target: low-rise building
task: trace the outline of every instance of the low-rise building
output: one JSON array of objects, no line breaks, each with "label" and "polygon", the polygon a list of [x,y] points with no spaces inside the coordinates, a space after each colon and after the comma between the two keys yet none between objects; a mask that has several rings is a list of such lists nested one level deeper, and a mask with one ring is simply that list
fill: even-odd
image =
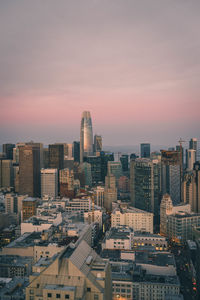
[{"label": "low-rise building", "polygon": [[131,228],[135,231],[141,231],[153,233],[153,213],[148,212],[129,206],[131,207],[125,208],[121,207],[115,208],[111,215],[111,225],[112,227],[123,226],[127,226]]},{"label": "low-rise building", "polygon": [[89,300],[93,299],[98,300],[112,300],[112,290],[111,271],[109,262],[104,262],[86,242],[82,240],[80,243],[70,244],[60,254],[55,256],[49,260],[48,259],[39,261],[33,270],[37,271],[30,277],[30,283],[26,289],[26,300],[39,299],[66,299],[75,300],[82,299]]}]

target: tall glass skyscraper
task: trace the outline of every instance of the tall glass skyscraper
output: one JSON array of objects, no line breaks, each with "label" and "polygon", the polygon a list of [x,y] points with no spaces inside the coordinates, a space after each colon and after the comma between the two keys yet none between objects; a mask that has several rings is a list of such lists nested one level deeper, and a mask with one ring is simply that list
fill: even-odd
[{"label": "tall glass skyscraper", "polygon": [[91,116],[89,111],[84,111],[82,115],[80,133],[80,162],[83,162],[83,157],[93,155],[93,136],[92,123]]}]

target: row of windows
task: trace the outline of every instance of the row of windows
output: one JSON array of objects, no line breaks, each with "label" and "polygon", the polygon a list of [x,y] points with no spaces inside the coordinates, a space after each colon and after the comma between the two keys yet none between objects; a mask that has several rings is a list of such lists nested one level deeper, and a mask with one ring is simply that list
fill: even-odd
[{"label": "row of windows", "polygon": [[[56,294],[56,299],[60,299],[61,298],[61,294],[56,293],[58,294]],[[52,293],[48,293],[47,296],[48,298],[52,298]],[[66,294],[65,297],[65,299],[70,299],[70,295]]]}]

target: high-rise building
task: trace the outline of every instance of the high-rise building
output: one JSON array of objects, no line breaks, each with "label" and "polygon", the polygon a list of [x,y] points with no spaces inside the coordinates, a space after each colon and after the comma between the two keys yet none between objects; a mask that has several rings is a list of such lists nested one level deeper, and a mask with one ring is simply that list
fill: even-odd
[{"label": "high-rise building", "polygon": [[166,193],[170,195],[172,199],[173,205],[177,204],[181,202],[181,165],[182,163],[181,158],[180,151],[170,150],[161,150],[162,156],[161,160],[162,164],[162,194]]},{"label": "high-rise building", "polygon": [[140,144],[141,159],[142,158],[150,158],[150,144],[148,143],[144,143]]},{"label": "high-rise building", "polygon": [[32,197],[39,197],[40,195],[40,148],[34,145],[27,145],[23,146],[20,146],[19,149],[19,193],[23,195],[23,194],[27,194]]},{"label": "high-rise building", "polygon": [[78,141],[74,141],[73,144],[73,153],[74,161],[76,162],[80,162],[80,142]]},{"label": "high-rise building", "polygon": [[93,136],[92,123],[91,116],[89,111],[84,111],[82,115],[80,133],[80,162],[83,162],[83,157],[93,155]]},{"label": "high-rise building", "polygon": [[159,213],[160,189],[160,164],[158,160],[151,161],[150,159],[142,158],[131,161],[130,168],[130,181],[131,201],[133,206],[140,209],[150,212],[154,213],[155,217],[158,217]]},{"label": "high-rise building", "polygon": [[99,156],[87,156],[86,158],[85,156],[83,160],[91,165],[92,182],[92,185],[94,185],[98,184],[101,180],[101,157]]},{"label": "high-rise building", "polygon": [[95,135],[94,138],[94,152],[95,152],[97,156],[98,153],[99,155],[102,150],[102,137],[99,135]]},{"label": "high-rise building", "polygon": [[105,178],[105,185],[104,202],[104,207],[105,207],[107,211],[111,212],[112,210],[112,202],[117,201],[117,195],[116,180],[115,176],[112,174],[108,173],[108,174]]},{"label": "high-rise building", "polygon": [[64,165],[64,145],[62,144],[51,144],[53,145],[49,145],[49,168],[58,169],[63,169]]},{"label": "high-rise building", "polygon": [[60,192],[60,196],[63,197],[68,197],[73,198],[74,196],[74,171],[67,168],[66,168],[59,171],[59,176]]},{"label": "high-rise building", "polygon": [[80,181],[81,187],[88,186],[92,186],[92,179],[91,164],[87,163],[88,162],[84,162],[80,164],[78,170],[79,170],[78,174],[79,172],[79,178],[78,178]]},{"label": "high-rise building", "polygon": [[13,148],[15,148],[15,144],[3,144],[3,153],[7,154],[6,155],[6,158],[12,160],[13,158]]},{"label": "high-rise building", "polygon": [[100,186],[97,186],[94,191],[95,202],[96,204],[97,205],[101,207],[104,207],[104,187]]},{"label": "high-rise building", "polygon": [[57,197],[58,193],[58,173],[57,169],[41,169],[41,197],[47,196],[51,197],[55,199]]},{"label": "high-rise building", "polygon": [[128,155],[127,154],[123,154],[120,158],[120,161],[122,166],[122,170],[123,172],[127,172],[128,170]]},{"label": "high-rise building", "polygon": [[198,152],[197,145],[197,139],[195,138],[191,138],[189,142],[189,149],[192,149],[196,151],[195,160],[195,161],[199,160],[197,158],[197,150]]},{"label": "high-rise building", "polygon": [[43,166],[46,170],[49,166],[49,149],[48,148],[44,148],[43,151]]},{"label": "high-rise building", "polygon": [[100,154],[101,160],[101,181],[104,182],[105,182],[105,177],[107,174],[108,170],[107,165],[108,167],[108,161],[114,161],[114,153],[110,152],[106,152],[102,151]]},{"label": "high-rise building", "polygon": [[200,213],[200,162],[196,162],[194,165],[194,169],[193,170],[186,173],[185,173],[183,181],[183,200],[185,203],[189,203],[191,206],[192,211],[195,212]]},{"label": "high-rise building", "polygon": [[0,159],[0,187],[6,188],[10,187],[14,187],[13,172],[13,167],[12,160],[8,159]]},{"label": "high-rise building", "polygon": [[122,167],[121,162],[108,161],[108,172],[109,174],[113,174],[115,176],[116,180],[117,183],[118,181],[118,180],[122,175]]},{"label": "high-rise building", "polygon": [[194,164],[196,160],[196,150],[192,149],[187,149],[186,152],[186,166],[187,170],[191,170],[189,171],[193,170]]}]

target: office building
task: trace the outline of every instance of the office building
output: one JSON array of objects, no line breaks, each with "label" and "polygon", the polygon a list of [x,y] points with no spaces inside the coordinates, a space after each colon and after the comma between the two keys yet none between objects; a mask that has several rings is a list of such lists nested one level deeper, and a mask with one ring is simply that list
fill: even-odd
[{"label": "office building", "polygon": [[92,123],[91,116],[89,111],[84,111],[82,115],[80,133],[80,162],[83,162],[83,157],[93,155],[93,136]]},{"label": "office building", "polygon": [[14,187],[13,169],[13,167],[12,160],[6,159],[0,159],[0,187],[5,188]]},{"label": "office building", "polygon": [[186,167],[188,171],[194,170],[193,169],[194,167],[194,163],[196,162],[196,150],[192,149],[187,149],[186,152]]},{"label": "office building", "polygon": [[167,237],[171,240],[179,244],[183,244],[188,240],[193,240],[193,229],[200,226],[200,214],[195,213],[179,212],[177,213],[168,215],[167,218]]},{"label": "office building", "polygon": [[167,234],[167,217],[170,215],[175,214],[181,212],[190,213],[191,211],[191,209],[190,204],[183,203],[177,204],[179,205],[174,206],[171,198],[170,195],[166,194],[164,194],[161,201],[160,208],[160,234],[166,236]]},{"label": "office building", "polygon": [[101,181],[104,182],[105,182],[105,176],[107,175],[108,171],[107,164],[108,166],[108,161],[114,161],[114,153],[110,152],[101,151],[100,153],[101,161]]},{"label": "office building", "polygon": [[85,156],[83,160],[91,165],[92,184],[93,186],[99,184],[97,183],[101,182],[101,157],[99,156],[87,156],[86,158]]},{"label": "office building", "polygon": [[197,138],[191,138],[189,142],[189,149],[192,149],[196,151],[195,161],[197,161],[198,160],[197,155],[198,148],[197,144],[198,146],[197,142]]},{"label": "office building", "polygon": [[74,141],[73,144],[73,153],[74,161],[76,162],[80,162],[80,142],[78,141]]},{"label": "office building", "polygon": [[108,174],[105,178],[105,182],[104,199],[104,207],[105,207],[107,211],[111,212],[112,208],[112,202],[117,201],[117,195],[116,180],[115,176],[113,174],[109,174],[108,172]]},{"label": "office building", "polygon": [[60,196],[62,197],[66,197],[73,198],[74,196],[74,171],[67,168],[66,168],[59,171],[59,178],[60,192]]},{"label": "office building", "polygon": [[94,190],[94,197],[96,205],[100,207],[104,207],[104,187],[100,186],[97,186]]},{"label": "office building", "polygon": [[64,145],[62,144],[51,144],[53,145],[49,145],[49,168],[57,169],[59,170],[64,168]]},{"label": "office building", "polygon": [[23,199],[22,204],[22,219],[23,221],[27,220],[31,217],[36,215],[37,201],[37,199],[30,197]]},{"label": "office building", "polygon": [[57,169],[41,169],[41,197],[48,196],[54,198],[56,198],[58,194],[58,173]]},{"label": "office building", "polygon": [[49,168],[49,149],[48,148],[44,148],[43,151],[43,168],[45,169]]},{"label": "office building", "polygon": [[78,169],[79,174],[79,178],[78,178],[80,181],[81,187],[88,186],[92,186],[92,179],[91,164],[87,163],[88,162],[84,162],[80,164]]},{"label": "office building", "polygon": [[102,137],[99,135],[95,135],[94,138],[94,151],[96,155],[100,155],[100,153],[102,150]]},{"label": "office building", "polygon": [[130,164],[130,182],[131,202],[134,207],[150,212],[154,213],[155,217],[155,222],[158,222],[159,209],[160,197],[160,164],[158,160],[151,161],[150,159],[142,158],[138,159],[132,160]]},{"label": "office building", "polygon": [[142,143],[141,145],[140,143],[140,148],[141,158],[150,158],[150,144],[148,143]]},{"label": "office building", "polygon": [[175,205],[181,202],[181,179],[182,163],[181,158],[180,151],[167,150],[161,150],[162,158],[161,157],[162,171],[161,175],[162,183],[162,194],[166,193],[170,195],[173,203]]},{"label": "office building", "polygon": [[131,228],[135,231],[137,231],[153,233],[153,213],[147,212],[130,206],[126,208],[127,207],[123,208],[123,207],[124,206],[115,208],[111,214],[111,227],[126,226],[130,227]]},{"label": "office building", "polygon": [[15,148],[15,144],[3,144],[3,153],[5,153],[6,157],[6,159],[13,160],[13,149]]},{"label": "office building", "polygon": [[183,187],[183,200],[185,203],[189,203],[191,206],[192,211],[195,212],[200,213],[200,162],[196,162],[194,165],[194,169],[191,171],[185,173],[184,176],[182,187]]},{"label": "office building", "polygon": [[123,172],[127,172],[128,170],[128,155],[127,154],[123,154],[122,156],[121,154],[120,161],[122,166],[122,170]]},{"label": "office building", "polygon": [[122,175],[122,167],[121,162],[108,161],[108,173],[114,175],[116,179],[117,184],[119,179]]},{"label": "office building", "polygon": [[40,197],[40,148],[34,145],[27,145],[23,146],[20,146],[19,149],[19,193],[22,194],[27,194],[32,197]]}]

